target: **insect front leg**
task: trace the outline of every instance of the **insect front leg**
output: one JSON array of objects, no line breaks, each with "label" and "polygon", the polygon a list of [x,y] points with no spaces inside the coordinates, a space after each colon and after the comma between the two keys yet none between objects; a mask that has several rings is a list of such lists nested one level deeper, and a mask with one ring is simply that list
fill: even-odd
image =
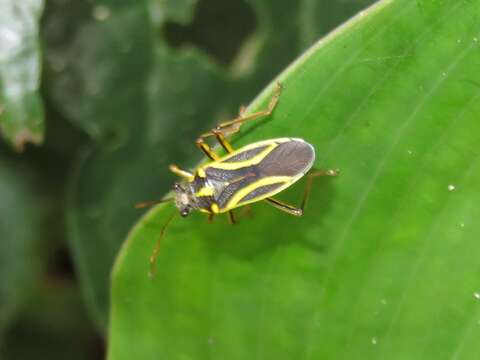
[{"label": "insect front leg", "polygon": [[338,176],[338,170],[327,170],[325,171],[321,170],[319,171],[314,171],[307,175],[306,183],[302,200],[300,207],[296,207],[288,204],[279,200],[273,198],[269,198],[265,199],[269,204],[291,215],[298,216],[302,216],[308,200],[311,190],[313,179],[314,177],[325,176]]},{"label": "insect front leg", "polygon": [[215,131],[223,133],[226,136],[236,133],[245,122],[259,118],[259,117],[268,116],[272,113],[278,103],[282,88],[281,84],[277,82],[274,94],[271,99],[267,108],[263,110],[253,113],[249,115],[244,115],[245,108],[241,107],[240,111],[240,115],[236,118],[219,124],[210,132],[202,134],[201,137],[204,138],[214,136],[216,136]]},{"label": "insect front leg", "polygon": [[[211,133],[215,136],[218,142],[223,148],[227,153],[231,153],[235,150],[233,148],[226,138],[224,134],[221,130],[213,129]],[[208,150],[212,153],[213,153],[213,150],[205,143],[203,139],[208,136],[202,135],[201,135],[197,141],[197,146],[199,146],[206,154],[206,149],[204,149],[204,147],[208,148]],[[210,154],[208,154],[206,155],[213,159],[213,158],[209,156],[213,154]]]}]

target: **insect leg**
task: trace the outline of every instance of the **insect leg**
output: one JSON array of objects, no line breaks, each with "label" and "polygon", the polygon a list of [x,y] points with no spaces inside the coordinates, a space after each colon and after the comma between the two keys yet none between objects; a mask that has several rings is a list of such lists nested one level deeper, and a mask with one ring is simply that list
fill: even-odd
[{"label": "insect leg", "polygon": [[330,169],[328,170],[319,170],[311,172],[307,175],[307,179],[304,191],[303,199],[302,200],[301,207],[302,213],[305,208],[310,194],[313,180],[314,177],[327,176],[336,176],[338,175],[338,171]]},{"label": "insect leg", "polygon": [[269,198],[265,199],[268,203],[277,208],[292,215],[297,216],[302,216],[308,200],[311,191],[312,183],[314,177],[323,176],[337,176],[339,171],[333,170],[319,171],[314,171],[307,175],[307,179],[301,204],[298,208],[291,205],[285,203],[273,198]]},{"label": "insect leg", "polygon": [[150,257],[150,267],[149,276],[151,277],[155,276],[156,270],[156,263],[160,249],[161,240],[162,240],[165,234],[167,228],[174,218],[177,213],[178,212],[174,212],[168,219],[164,226],[162,228],[158,239],[156,243],[151,256]]},{"label": "insect leg", "polygon": [[208,216],[208,222],[210,223],[212,222],[214,218],[214,214],[213,213],[209,213]]},{"label": "insect leg", "polygon": [[291,215],[296,216],[302,216],[303,214],[303,209],[299,208],[297,208],[288,204],[273,198],[266,198],[265,201],[266,201],[271,205]]},{"label": "insect leg", "polygon": [[190,172],[186,170],[184,170],[180,168],[176,165],[175,164],[171,164],[169,167],[170,171],[177,175],[181,177],[188,178],[192,178],[194,175]]},{"label": "insect leg", "polygon": [[224,135],[221,131],[215,130],[213,130],[214,135],[215,133],[216,138],[219,143],[224,149],[227,153],[232,153],[234,150],[230,143],[227,141]]},{"label": "insect leg", "polygon": [[239,108],[239,117],[242,117],[244,114],[246,110],[246,107],[243,105],[242,104]]},{"label": "insect leg", "polygon": [[215,160],[219,160],[219,156],[211,149],[209,145],[204,142],[203,137],[204,136],[202,136],[197,139],[196,144],[205,154],[208,157],[212,160],[217,161]]},{"label": "insect leg", "polygon": [[236,220],[234,214],[234,213],[231,209],[229,212],[228,210],[229,223],[233,225],[234,224],[236,224]]},{"label": "insect leg", "polygon": [[247,216],[248,217],[252,217],[252,209],[250,205],[250,204],[246,205],[242,208],[244,209],[243,214]]},{"label": "insect leg", "polygon": [[237,132],[242,124],[248,121],[256,119],[260,117],[267,116],[271,114],[276,106],[278,102],[282,88],[281,83],[277,82],[274,95],[272,97],[267,108],[267,109],[253,113],[249,115],[243,116],[244,108],[241,108],[241,113],[237,118],[218,124],[214,130],[210,132],[202,134],[201,137],[204,138],[208,137],[215,136],[215,130],[229,135]]}]

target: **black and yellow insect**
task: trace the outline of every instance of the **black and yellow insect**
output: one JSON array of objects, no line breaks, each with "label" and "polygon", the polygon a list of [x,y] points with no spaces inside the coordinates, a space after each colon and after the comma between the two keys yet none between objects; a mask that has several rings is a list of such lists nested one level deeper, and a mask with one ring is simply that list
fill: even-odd
[{"label": "black and yellow insect", "polygon": [[[259,141],[234,150],[227,140],[226,136],[238,131],[241,124],[247,121],[263,116],[270,115],[278,101],[281,88],[278,84],[274,95],[271,100],[267,109],[244,117],[242,109],[239,118],[220,124],[210,132],[201,135],[195,143],[212,161],[198,167],[192,172],[182,169],[175,165],[170,165],[170,171],[183,178],[182,182],[175,183],[173,188],[174,196],[159,202],[174,201],[182,217],[186,217],[193,209],[209,214],[210,220],[217,214],[228,213],[230,222],[235,223],[233,209],[263,200],[283,211],[296,216],[302,216],[310,190],[312,177],[324,175],[335,176],[337,172],[332,170],[312,172],[308,174],[307,182],[300,207],[295,207],[272,197],[290,186],[309,172],[315,160],[315,151],[312,145],[301,139],[288,137]],[[216,154],[204,140],[214,135],[227,154],[222,157]],[[159,248],[158,242],[152,255],[151,260],[152,272]],[[174,217],[172,215],[162,230],[159,240],[162,238],[166,227]],[[156,202],[138,204],[142,207]]]}]

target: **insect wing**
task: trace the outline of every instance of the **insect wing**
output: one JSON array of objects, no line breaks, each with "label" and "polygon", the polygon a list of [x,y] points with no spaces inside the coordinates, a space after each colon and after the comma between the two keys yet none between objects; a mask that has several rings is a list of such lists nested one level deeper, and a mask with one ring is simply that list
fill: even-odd
[{"label": "insect wing", "polygon": [[313,147],[301,139],[289,138],[281,138],[251,144],[240,149],[216,162],[212,162],[204,167],[207,178],[215,189],[215,200],[219,207],[221,213],[234,208],[261,200],[274,195],[288,187],[303,176],[312,166],[315,156]]}]

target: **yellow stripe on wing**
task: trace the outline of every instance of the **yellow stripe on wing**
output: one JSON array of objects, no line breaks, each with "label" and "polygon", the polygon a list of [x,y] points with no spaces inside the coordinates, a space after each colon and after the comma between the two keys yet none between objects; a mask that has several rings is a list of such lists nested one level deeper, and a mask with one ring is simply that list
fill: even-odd
[{"label": "yellow stripe on wing", "polygon": [[270,185],[280,183],[285,184],[271,192],[262,195],[258,197],[253,198],[246,202],[240,205],[243,205],[260,200],[273,195],[275,193],[277,193],[290,185],[293,181],[297,180],[293,177],[285,176],[273,176],[260,179],[249,185],[237,191],[228,202],[224,208],[223,211],[237,207],[242,199],[257,188],[267,185]]}]

